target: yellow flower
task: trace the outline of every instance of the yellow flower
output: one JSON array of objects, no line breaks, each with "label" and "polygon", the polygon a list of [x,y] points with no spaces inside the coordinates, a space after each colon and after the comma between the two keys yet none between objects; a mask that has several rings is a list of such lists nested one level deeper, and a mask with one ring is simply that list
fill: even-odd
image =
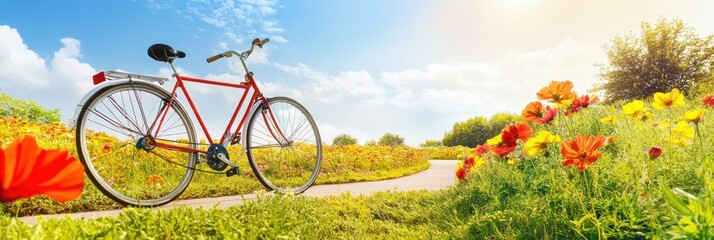
[{"label": "yellow flower", "polygon": [[652,114],[647,112],[644,106],[644,102],[640,100],[635,100],[630,103],[623,105],[623,114],[629,118],[633,120],[645,120],[649,117],[652,116],[650,115]]},{"label": "yellow flower", "polygon": [[499,145],[502,141],[502,137],[500,133],[499,135],[495,136],[492,138],[487,140],[487,144],[494,146],[495,146]]},{"label": "yellow flower", "polygon": [[688,111],[686,112],[683,118],[683,120],[689,122],[697,124],[702,118],[704,114],[704,110],[702,109],[694,109],[696,110]]},{"label": "yellow flower", "polygon": [[525,143],[524,150],[528,156],[535,156],[539,154],[543,149],[547,147],[547,144],[560,142],[561,138],[558,136],[551,133],[547,131],[542,130],[534,137],[530,139]]},{"label": "yellow flower", "polygon": [[667,141],[673,144],[684,147],[687,146],[688,142],[686,138],[678,137],[671,135],[667,137]]},{"label": "yellow flower", "polygon": [[668,128],[670,125],[670,123],[665,119],[661,120],[660,122],[652,124],[652,127],[657,128]]},{"label": "yellow flower", "polygon": [[685,104],[684,97],[679,91],[679,90],[675,88],[670,92],[666,93],[658,92],[654,94],[654,100],[652,104],[655,109],[661,109],[672,106],[676,106]]},{"label": "yellow flower", "polygon": [[667,141],[676,145],[682,146],[686,146],[688,143],[688,138],[692,138],[694,136],[695,132],[695,131],[688,123],[684,121],[680,121],[674,129],[672,129],[672,134],[667,137]]},{"label": "yellow flower", "polygon": [[676,127],[672,130],[672,135],[678,137],[688,138],[692,138],[694,136],[695,132],[695,131],[688,123],[684,121],[679,121],[681,122],[678,122]]},{"label": "yellow flower", "polygon": [[614,115],[610,115],[610,116],[603,118],[600,120],[602,123],[609,124],[613,123],[616,119],[616,116]]}]

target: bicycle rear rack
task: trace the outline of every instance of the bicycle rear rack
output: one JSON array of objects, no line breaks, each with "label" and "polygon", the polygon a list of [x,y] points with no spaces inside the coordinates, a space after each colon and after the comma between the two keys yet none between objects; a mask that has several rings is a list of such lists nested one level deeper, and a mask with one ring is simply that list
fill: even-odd
[{"label": "bicycle rear rack", "polygon": [[131,80],[135,79],[148,81],[151,82],[157,82],[161,85],[169,79],[144,75],[138,74],[130,73],[115,71],[101,71],[93,76],[93,84],[96,85],[103,82],[108,80],[127,79]]}]

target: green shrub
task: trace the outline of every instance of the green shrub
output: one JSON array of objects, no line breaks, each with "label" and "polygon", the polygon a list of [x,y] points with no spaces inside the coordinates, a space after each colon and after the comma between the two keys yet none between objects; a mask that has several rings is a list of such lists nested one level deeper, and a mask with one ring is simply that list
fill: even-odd
[{"label": "green shrub", "polygon": [[489,139],[499,133],[503,127],[510,123],[517,121],[521,119],[520,115],[508,113],[496,113],[489,119],[479,116],[475,117],[464,122],[459,122],[455,123],[451,131],[446,133],[445,134],[442,142],[444,146],[461,146],[474,147],[484,143]]},{"label": "green shrub", "polygon": [[378,141],[378,145],[385,146],[400,146],[404,145],[404,138],[396,134],[389,133],[385,133]]},{"label": "green shrub", "polygon": [[353,145],[357,144],[357,139],[353,137],[348,134],[341,134],[339,135],[333,139],[332,144],[336,146],[340,146]]},{"label": "green shrub", "polygon": [[0,118],[8,119],[9,118],[18,117],[19,119],[37,123],[52,123],[59,122],[61,118],[60,110],[58,109],[49,110],[39,105],[31,100],[23,101],[25,100],[16,99],[0,91]]},{"label": "green shrub", "polygon": [[441,147],[443,146],[442,141],[438,140],[426,140],[425,142],[420,144],[420,147],[424,148],[437,147]]}]

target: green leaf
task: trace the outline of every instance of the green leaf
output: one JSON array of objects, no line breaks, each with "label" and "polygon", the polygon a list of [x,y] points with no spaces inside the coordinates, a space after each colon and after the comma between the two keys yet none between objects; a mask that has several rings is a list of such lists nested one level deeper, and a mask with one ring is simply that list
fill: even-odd
[{"label": "green leaf", "polygon": [[671,189],[667,187],[662,183],[660,183],[660,188],[663,194],[665,199],[671,207],[672,206],[679,214],[689,216],[693,216],[694,214],[684,203],[681,199],[677,197]]}]

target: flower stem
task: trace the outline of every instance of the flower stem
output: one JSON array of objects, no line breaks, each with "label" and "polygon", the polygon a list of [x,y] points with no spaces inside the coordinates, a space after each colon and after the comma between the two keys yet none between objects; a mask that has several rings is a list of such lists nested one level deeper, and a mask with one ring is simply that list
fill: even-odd
[{"label": "flower stem", "polygon": [[602,232],[595,208],[593,199],[591,195],[589,184],[586,171],[582,171],[582,173],[585,183],[586,187],[586,191],[591,207],[592,214],[591,221],[595,224],[598,234],[598,239],[602,239],[604,235]]}]

